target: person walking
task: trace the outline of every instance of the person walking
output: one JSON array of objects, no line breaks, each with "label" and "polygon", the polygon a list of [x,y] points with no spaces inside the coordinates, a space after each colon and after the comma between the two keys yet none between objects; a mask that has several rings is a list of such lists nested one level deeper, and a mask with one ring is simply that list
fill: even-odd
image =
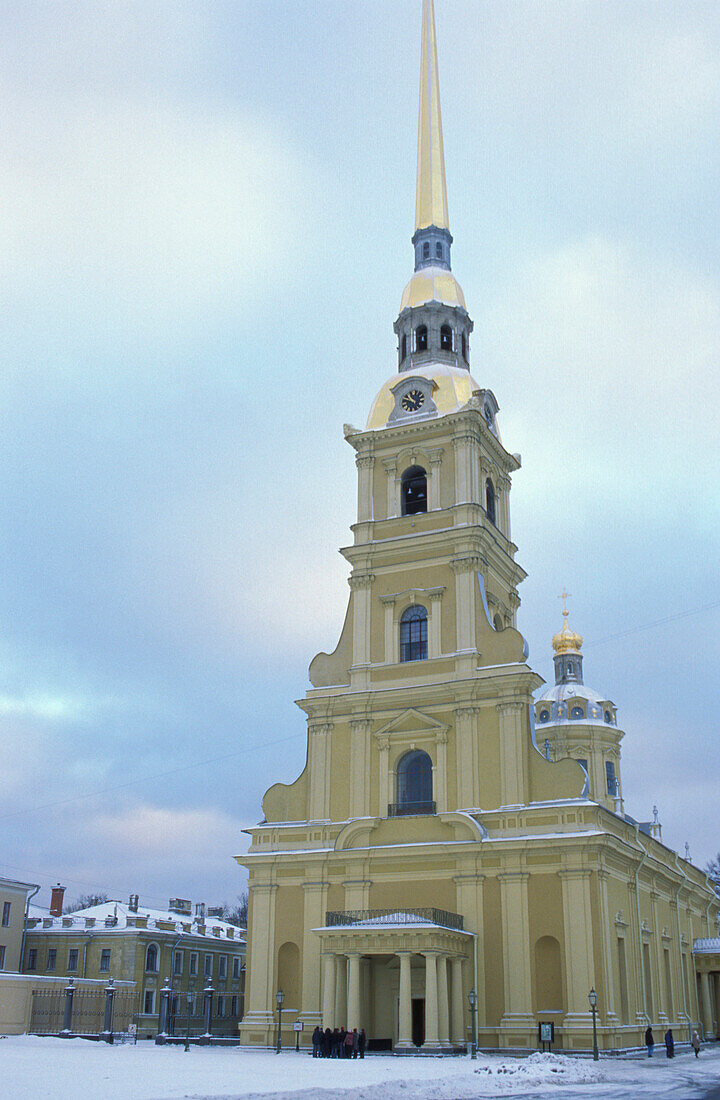
[{"label": "person walking", "polygon": [[664,1038],[666,1049],[667,1058],[670,1059],[674,1057],[674,1038],[670,1027],[666,1032]]},{"label": "person walking", "polygon": [[359,1057],[364,1060],[364,1055],[366,1047],[367,1040],[365,1030],[364,1028],[361,1028],[358,1039],[358,1047]]},{"label": "person walking", "polygon": [[648,1056],[649,1058],[652,1057],[654,1046],[655,1045],[654,1038],[652,1030],[649,1025],[645,1033],[645,1044],[647,1048]]},{"label": "person walking", "polygon": [[700,1042],[697,1030],[693,1030],[691,1044],[695,1054],[696,1059],[699,1055],[700,1047]]}]

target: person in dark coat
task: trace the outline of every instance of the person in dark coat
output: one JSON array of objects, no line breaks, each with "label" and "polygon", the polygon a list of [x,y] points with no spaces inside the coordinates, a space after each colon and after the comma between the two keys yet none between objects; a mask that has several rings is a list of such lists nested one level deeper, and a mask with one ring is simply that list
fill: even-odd
[{"label": "person in dark coat", "polygon": [[359,1037],[358,1033],[357,1028],[353,1028],[352,1035],[352,1040],[351,1057],[356,1060],[358,1053]]},{"label": "person in dark coat", "polygon": [[366,1029],[362,1028],[359,1034],[358,1039],[358,1051],[360,1059],[364,1059],[364,1055],[367,1041],[366,1036],[365,1030]]},{"label": "person in dark coat", "polygon": [[332,1031],[328,1026],[325,1030],[323,1038],[323,1052],[322,1050],[323,1057],[330,1058],[332,1054]]},{"label": "person in dark coat", "polygon": [[700,1047],[700,1041],[697,1030],[693,1030],[691,1044],[695,1054],[696,1059],[699,1055]]},{"label": "person in dark coat", "polygon": [[315,1058],[320,1057],[321,1051],[322,1032],[319,1026],[316,1026],[312,1034],[312,1043],[313,1057]]},{"label": "person in dark coat", "polygon": [[648,1053],[648,1057],[652,1057],[654,1046],[654,1039],[651,1027],[648,1027],[645,1034],[645,1044],[647,1048]]},{"label": "person in dark coat", "polygon": [[674,1057],[674,1038],[671,1029],[668,1029],[665,1034],[664,1038],[666,1049],[667,1058],[669,1059]]},{"label": "person in dark coat", "polygon": [[346,1053],[345,1046],[346,1030],[344,1026],[339,1029],[338,1044],[338,1057],[344,1058]]},{"label": "person in dark coat", "polygon": [[331,1056],[333,1058],[338,1058],[340,1055],[340,1032],[338,1028],[334,1028],[332,1033]]},{"label": "person in dark coat", "polygon": [[344,1056],[351,1059],[353,1050],[353,1033],[348,1029],[345,1034],[344,1041]]}]

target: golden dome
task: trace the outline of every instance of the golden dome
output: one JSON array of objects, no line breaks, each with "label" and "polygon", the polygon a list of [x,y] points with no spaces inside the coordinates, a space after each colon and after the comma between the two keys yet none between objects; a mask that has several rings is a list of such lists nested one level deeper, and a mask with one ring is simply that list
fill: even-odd
[{"label": "golden dome", "polygon": [[[431,379],[436,383],[431,396],[440,416],[457,411],[468,403],[472,396],[479,388],[477,383],[466,369],[439,363],[430,363],[414,368],[409,374]],[[366,430],[386,427],[391,412],[395,406],[395,399],[390,388],[396,386],[402,375],[396,372],[383,384],[372,405],[366,426]]]},{"label": "golden dome", "polygon": [[569,627],[567,620],[568,613],[567,609],[563,609],[563,615],[565,619],[562,630],[553,637],[552,644],[556,654],[573,653],[579,653],[583,643],[583,638]]},{"label": "golden dome", "polygon": [[462,289],[453,275],[447,268],[428,266],[417,271],[406,286],[402,295],[401,312],[408,307],[414,308],[428,302],[435,301],[454,306],[458,306],[466,310],[465,298]]}]

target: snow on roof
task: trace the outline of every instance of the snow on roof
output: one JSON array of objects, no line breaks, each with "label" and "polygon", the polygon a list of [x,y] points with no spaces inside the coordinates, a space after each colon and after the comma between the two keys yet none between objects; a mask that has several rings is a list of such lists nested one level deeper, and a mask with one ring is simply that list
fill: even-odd
[{"label": "snow on roof", "polygon": [[[56,929],[86,927],[87,919],[94,919],[96,928],[105,928],[109,930],[121,930],[136,927],[137,918],[146,919],[148,929],[198,936],[213,940],[222,939],[245,944],[245,930],[222,919],[214,916],[199,917],[168,910],[163,910],[139,906],[136,912],[131,910],[128,903],[110,900],[99,904],[87,907],[59,917],[51,917],[48,909],[30,905],[29,919],[42,919],[44,926]],[[43,922],[52,918],[51,927]],[[202,933],[199,929],[202,924],[205,929]]]},{"label": "snow on roof", "polygon": [[696,953],[720,954],[720,937],[714,937],[712,938],[702,938],[694,940],[693,952]]}]

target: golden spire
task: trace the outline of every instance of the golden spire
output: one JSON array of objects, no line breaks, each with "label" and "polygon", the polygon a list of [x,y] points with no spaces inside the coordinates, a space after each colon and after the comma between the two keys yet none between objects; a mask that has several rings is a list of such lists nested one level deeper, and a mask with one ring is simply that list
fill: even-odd
[{"label": "golden spire", "polygon": [[571,652],[579,652],[583,643],[583,637],[571,630],[567,621],[569,613],[567,606],[567,600],[570,594],[564,589],[562,594],[558,598],[563,600],[563,608],[562,612],[564,619],[562,630],[552,638],[552,644],[556,654]]},{"label": "golden spire", "polygon": [[423,0],[423,12],[418,140],[416,205],[415,230],[433,225],[441,229],[449,229],[438,73],[434,10],[433,0]]}]

